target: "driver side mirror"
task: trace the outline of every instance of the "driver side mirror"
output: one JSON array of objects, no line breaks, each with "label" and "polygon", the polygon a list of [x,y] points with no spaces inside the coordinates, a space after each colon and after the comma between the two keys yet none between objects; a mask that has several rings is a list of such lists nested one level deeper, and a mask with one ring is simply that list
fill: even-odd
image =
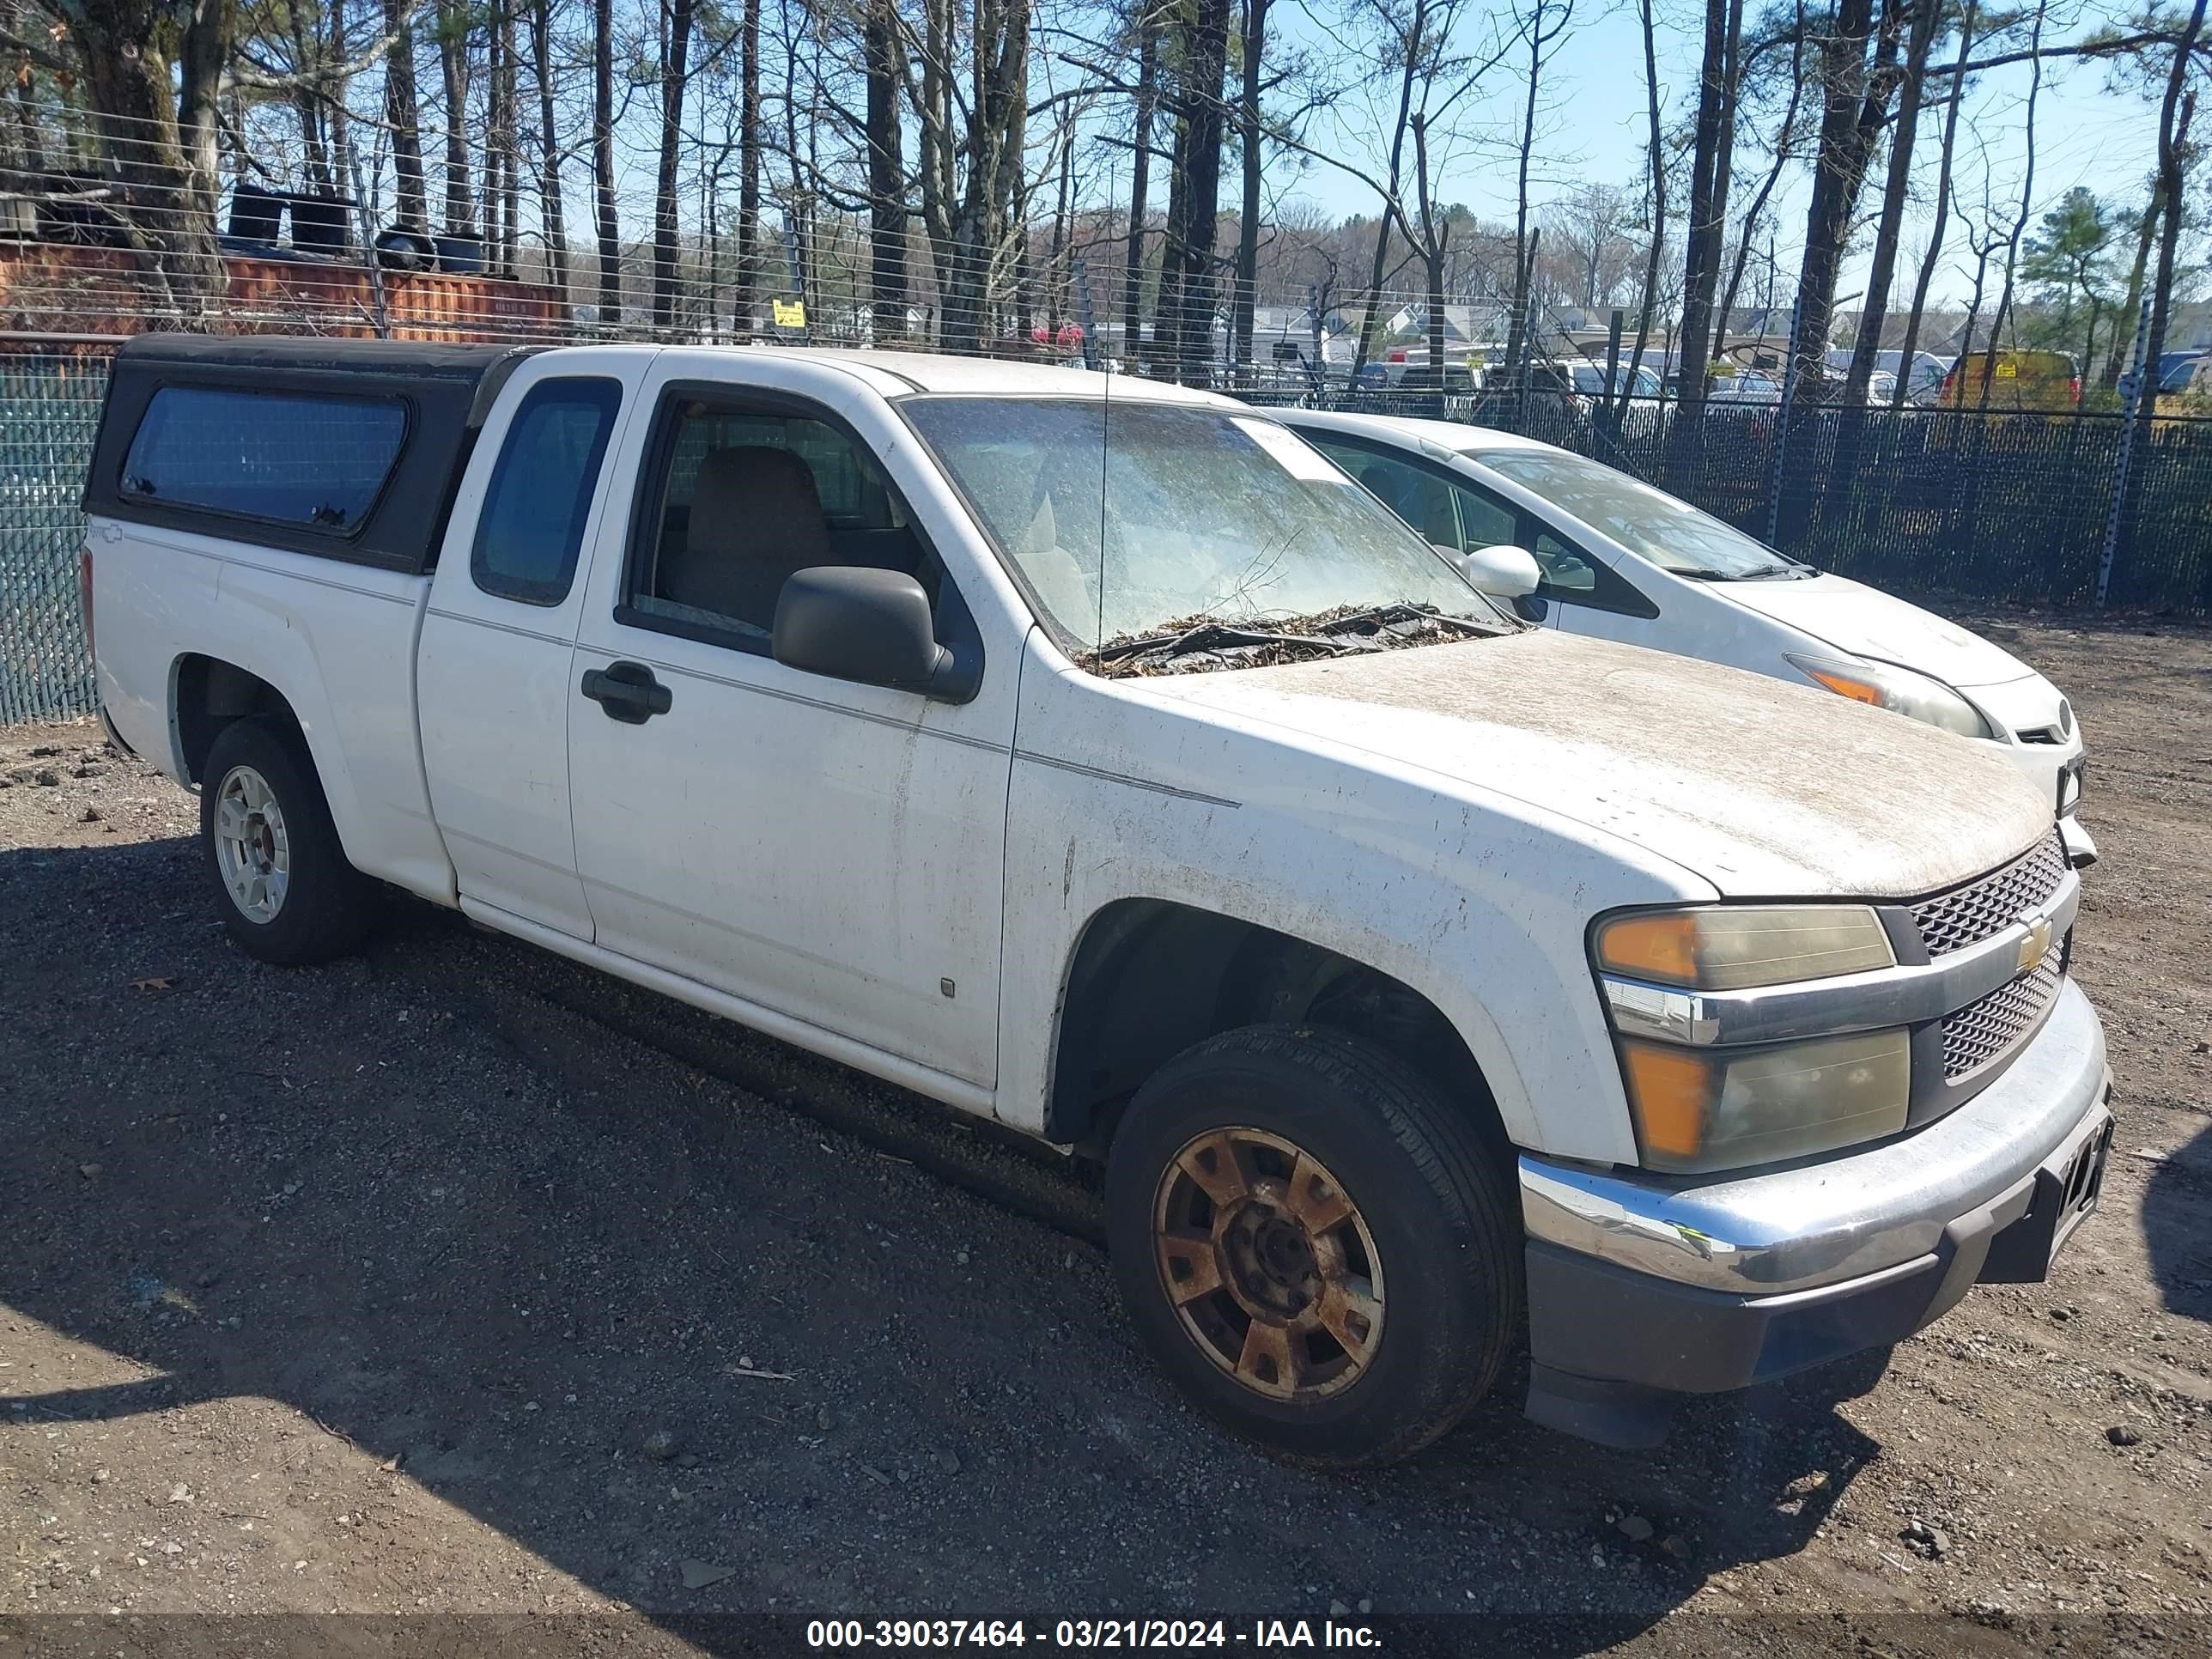
[{"label": "driver side mirror", "polygon": [[770,655],[781,665],[809,673],[931,696],[948,695],[955,675],[953,653],[936,641],[931,604],[920,582],[906,573],[871,568],[827,566],[798,570],[787,580],[780,592],[771,634]]},{"label": "driver side mirror", "polygon": [[1541,580],[1541,572],[1533,555],[1526,550],[1511,544],[1495,544],[1463,553],[1449,548],[1440,548],[1473,586],[1489,596],[1511,600],[1534,592]]}]

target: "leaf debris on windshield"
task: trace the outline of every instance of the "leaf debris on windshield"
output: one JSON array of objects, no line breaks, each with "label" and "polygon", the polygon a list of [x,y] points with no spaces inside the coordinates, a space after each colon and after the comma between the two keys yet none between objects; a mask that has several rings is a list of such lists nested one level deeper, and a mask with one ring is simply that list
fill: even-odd
[{"label": "leaf debris on windshield", "polygon": [[1272,665],[1323,657],[1364,653],[1463,640],[1506,631],[1495,624],[1450,616],[1429,606],[1405,604],[1382,606],[1347,605],[1306,617],[1258,618],[1240,623],[1200,614],[1166,623],[1156,631],[1118,636],[1078,659],[1081,667],[1105,678],[1133,678]]}]

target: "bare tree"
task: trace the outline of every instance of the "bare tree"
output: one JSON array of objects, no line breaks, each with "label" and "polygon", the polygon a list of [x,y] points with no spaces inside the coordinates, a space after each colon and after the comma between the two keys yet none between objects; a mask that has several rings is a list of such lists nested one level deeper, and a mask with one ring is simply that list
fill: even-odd
[{"label": "bare tree", "polygon": [[1894,82],[1903,8],[1892,4],[1876,27],[1873,0],[1836,0],[1832,18],[1820,40],[1818,55],[1823,103],[1799,288],[1794,374],[1798,400],[1806,404],[1820,397],[1826,370],[1825,353],[1832,320],[1837,283],[1860,189]]},{"label": "bare tree", "polygon": [[866,88],[865,125],[871,248],[870,298],[874,327],[878,337],[896,337],[905,332],[907,306],[905,175],[901,93],[904,77],[902,34],[895,0],[865,0],[863,58]]},{"label": "bare tree", "polygon": [[1702,61],[1693,143],[1680,344],[1680,386],[1684,410],[1693,419],[1703,405],[1712,332],[1712,312],[1718,288],[1734,150],[1734,122],[1741,76],[1742,0],[1706,0]]},{"label": "bare tree", "polygon": [[1662,97],[1656,65],[1655,0],[1638,0],[1646,79],[1650,237],[1641,289],[1637,330],[1627,372],[1621,387],[1607,389],[1609,397],[1616,398],[1615,416],[1626,411],[1629,392],[1638,376],[1650,335],[1656,306],[1667,223],[1665,161],[1662,123]]},{"label": "bare tree", "polygon": [[219,326],[227,285],[216,234],[222,85],[235,42],[236,0],[210,0],[181,14],[157,0],[78,0],[58,12],[58,23],[42,39],[6,33],[11,51],[82,90],[119,205],[118,227],[173,325],[191,331]]},{"label": "bare tree", "polygon": [[[1776,128],[1771,161],[1741,222],[1730,275],[1717,307],[1712,356],[1716,359],[1726,349],[1726,339],[1759,228],[1775,187],[1796,153],[1798,118],[1805,87],[1803,64],[1807,42],[1806,0],[1795,0],[1795,19],[1790,33],[1791,56],[1787,73],[1788,93],[1785,106]],[[1770,261],[1769,287],[1772,278]]]},{"label": "bare tree", "polygon": [[956,52],[960,15],[952,0],[925,0],[918,85],[909,82],[909,97],[918,114],[921,144],[920,203],[926,231],[929,236],[941,306],[940,338],[948,348],[972,349],[980,345],[992,295],[992,274],[1008,233],[1008,216],[1019,181],[1026,134],[1030,13],[1027,0],[975,0],[969,40],[969,89],[960,96]]},{"label": "bare tree", "polygon": [[675,326],[679,257],[677,188],[690,49],[695,16],[694,0],[664,0],[659,150],[656,179],[652,306],[654,329],[663,334]]},{"label": "bare tree", "polygon": [[1971,55],[1979,17],[1978,0],[1966,0],[1960,21],[1958,57],[1948,89],[1934,211],[1927,246],[1923,250],[1900,348],[1899,369],[1893,392],[1893,409],[1900,409],[1911,389],[1910,382],[1918,349],[1926,304],[1940,258],[1949,214],[1958,120],[1966,81],[1964,68]]},{"label": "bare tree", "polygon": [[386,53],[384,118],[391,134],[396,179],[396,222],[399,227],[417,230],[427,229],[428,221],[415,61],[416,45],[409,0],[382,0],[382,17],[389,40]]},{"label": "bare tree", "polygon": [[1528,75],[1518,147],[1515,237],[1515,272],[1506,356],[1510,372],[1519,375],[1535,323],[1530,313],[1534,264],[1534,240],[1530,228],[1529,177],[1534,149],[1541,74],[1547,51],[1560,39],[1571,22],[1574,0],[1537,0],[1523,23],[1522,37],[1528,48]]},{"label": "bare tree", "polygon": [[538,98],[539,178],[538,183],[541,225],[547,246],[547,279],[566,304],[569,297],[568,252],[561,176],[562,151],[553,71],[553,0],[532,0],[530,30],[533,78]]},{"label": "bare tree", "polygon": [[[1903,0],[1911,10],[1896,115],[1890,138],[1891,152],[1858,333],[1847,373],[1843,397],[1847,408],[1863,410],[1881,343],[1905,207],[1924,81],[1942,0]],[[1899,386],[1909,379],[1909,362],[1899,359]],[[2032,146],[2033,98],[2030,94],[2030,142]],[[2035,26],[2040,32],[2041,13]]]},{"label": "bare tree", "polygon": [[614,148],[613,22],[611,0],[593,0],[593,71],[592,146],[596,228],[598,246],[599,318],[603,325],[618,322],[622,313],[621,241],[617,202]]},{"label": "bare tree", "polygon": [[[2171,318],[2179,242],[2182,225],[2190,126],[2193,117],[2195,92],[2185,88],[2189,67],[2203,28],[2208,0],[2195,0],[2185,30],[2176,47],[2160,112],[2157,183],[2161,222],[2142,384],[2136,388],[2135,443],[2146,448],[2150,440],[2157,401],[2158,370]],[[2139,467],[2131,477],[2129,501],[2124,504],[2124,519],[2131,520],[2141,489]]]},{"label": "bare tree", "polygon": [[459,236],[475,234],[475,217],[467,126],[471,84],[470,9],[466,0],[437,0],[437,36],[444,100],[444,220],[448,234]]},{"label": "bare tree", "polygon": [[743,0],[739,34],[740,69],[740,186],[736,307],[739,331],[749,333],[759,297],[761,250],[762,141],[761,128],[761,0]]},{"label": "bare tree", "polygon": [[515,18],[513,0],[489,0],[488,39],[489,79],[485,201],[491,271],[509,277],[515,274],[520,202]]},{"label": "bare tree", "polygon": [[1155,0],[1136,0],[1135,28],[1138,59],[1138,78],[1133,93],[1133,113],[1130,187],[1126,228],[1121,319],[1123,352],[1133,362],[1139,357],[1147,198],[1158,94],[1160,9]]},{"label": "bare tree", "polygon": [[1243,87],[1240,105],[1240,140],[1243,150],[1243,190],[1231,337],[1231,363],[1241,368],[1251,364],[1257,266],[1261,234],[1263,133],[1261,116],[1262,74],[1270,0],[1243,0],[1243,23],[1241,40]]},{"label": "bare tree", "polygon": [[[2034,118],[2042,84],[2044,64],[2039,54],[2032,58],[2030,87],[2026,103],[2024,129],[2026,155],[2019,206],[2007,236],[1999,301],[1992,321],[1989,352],[1980,363],[1978,404],[1985,409],[1996,366],[1996,348],[2011,316],[2019,252],[2032,211],[2036,161]],[[2039,0],[2032,30],[2030,52],[2039,50],[2048,0]]]},{"label": "bare tree", "polygon": [[1187,0],[1177,22],[1172,100],[1176,124],[1155,343],[1156,354],[1164,337],[1171,340],[1167,360],[1178,380],[1198,380],[1205,375],[1215,313],[1214,250],[1224,126],[1224,88],[1231,0]]},{"label": "bare tree", "polygon": [[1547,247],[1573,261],[1580,305],[1591,311],[1616,301],[1626,276],[1623,264],[1634,252],[1627,235],[1637,222],[1638,210],[1629,193],[1611,185],[1587,184],[1567,192],[1545,211]]}]

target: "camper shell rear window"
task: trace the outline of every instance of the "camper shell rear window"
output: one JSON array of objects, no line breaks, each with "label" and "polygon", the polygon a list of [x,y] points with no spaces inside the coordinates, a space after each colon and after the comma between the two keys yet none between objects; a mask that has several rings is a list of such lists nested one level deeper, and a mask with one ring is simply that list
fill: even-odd
[{"label": "camper shell rear window", "polygon": [[125,460],[118,491],[127,496],[348,537],[359,534],[391,478],[408,434],[409,405],[400,396],[357,396],[167,384],[155,390]]},{"label": "camper shell rear window", "polygon": [[117,353],[83,501],[90,514],[414,574],[434,566],[456,490],[485,413],[527,348],[347,339],[151,335],[128,340]]}]

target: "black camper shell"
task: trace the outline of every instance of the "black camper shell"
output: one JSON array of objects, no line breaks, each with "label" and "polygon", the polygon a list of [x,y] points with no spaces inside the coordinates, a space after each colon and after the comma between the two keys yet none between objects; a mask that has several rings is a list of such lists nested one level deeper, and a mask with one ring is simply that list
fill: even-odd
[{"label": "black camper shell", "polygon": [[453,500],[484,416],[509,374],[533,348],[259,336],[223,337],[174,333],[134,336],[116,354],[82,501],[87,514],[418,574],[434,566]]}]

